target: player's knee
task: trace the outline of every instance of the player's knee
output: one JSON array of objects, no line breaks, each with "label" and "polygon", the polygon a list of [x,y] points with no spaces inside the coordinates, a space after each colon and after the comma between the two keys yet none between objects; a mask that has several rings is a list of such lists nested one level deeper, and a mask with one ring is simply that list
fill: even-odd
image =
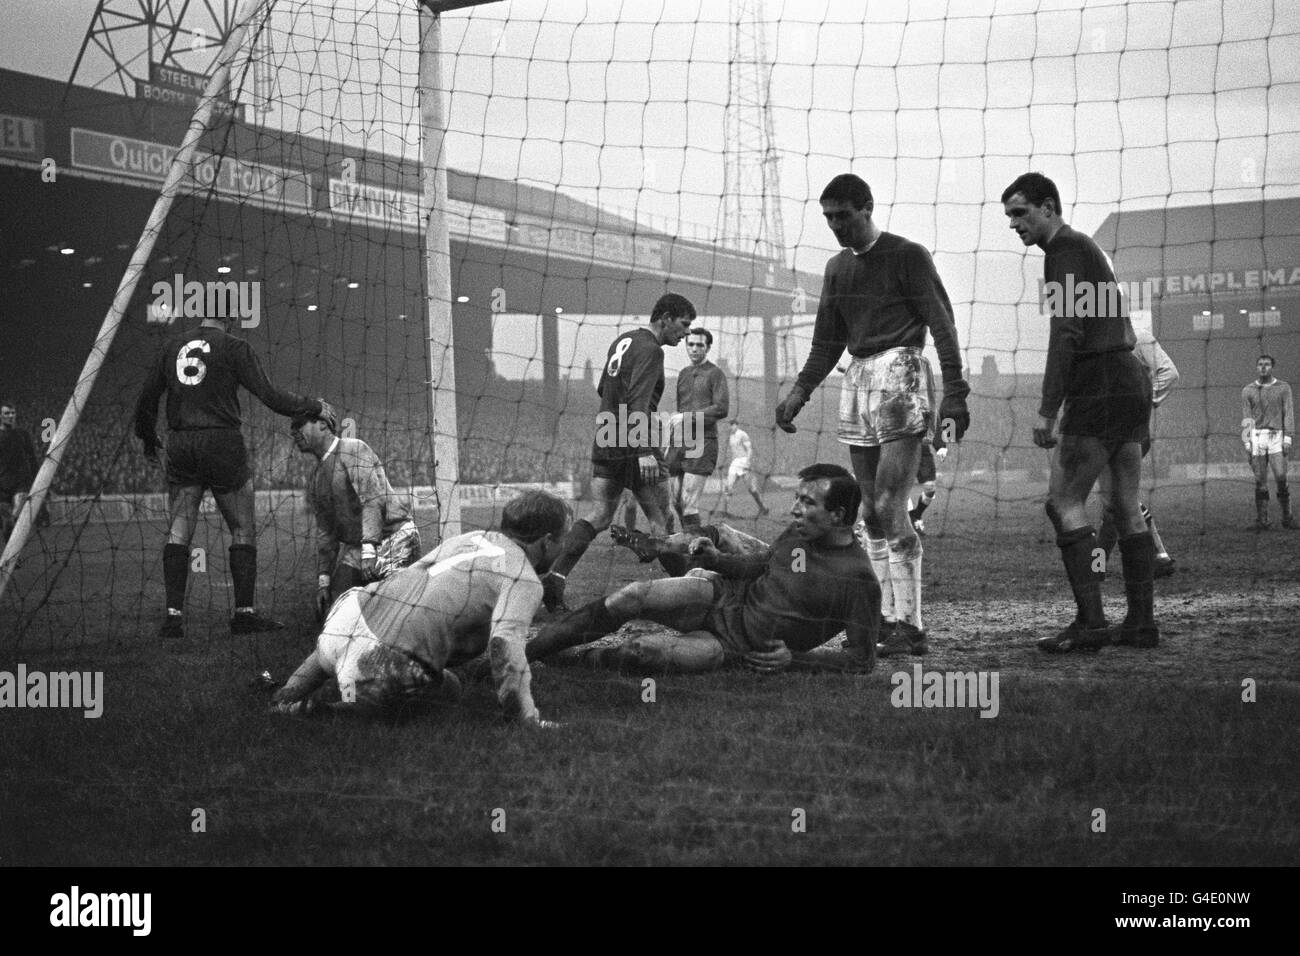
[{"label": "player's knee", "polygon": [[644,608],[648,594],[649,582],[639,581],[627,585],[606,599],[607,609],[618,618],[630,618],[638,616]]},{"label": "player's knee", "polygon": [[661,672],[667,669],[668,657],[663,647],[657,642],[646,637],[638,636],[628,640],[623,644],[622,658],[626,667],[636,672]]}]

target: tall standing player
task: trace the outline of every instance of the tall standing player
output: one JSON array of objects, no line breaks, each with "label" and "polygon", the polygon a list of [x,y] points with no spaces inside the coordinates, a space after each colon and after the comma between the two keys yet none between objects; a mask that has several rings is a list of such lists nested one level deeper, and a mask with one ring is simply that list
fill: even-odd
[{"label": "tall standing player", "polygon": [[[717,422],[729,414],[729,394],[726,376],[718,366],[706,359],[713,342],[712,333],[702,328],[692,328],[686,337],[685,344],[690,364],[678,374],[676,390],[677,411],[672,420],[670,430],[676,443],[668,449],[666,462],[673,485],[673,502],[680,515],[683,530],[701,527],[699,501],[708,479],[716,469],[718,454]],[[679,442],[679,429],[684,429],[683,419],[688,415],[697,416],[696,427],[702,422],[702,437],[697,430],[692,432],[703,439],[702,453],[695,457],[688,456],[689,449]]]},{"label": "tall standing player", "polygon": [[667,476],[658,442],[657,408],[665,386],[663,347],[677,346],[687,334],[697,315],[693,304],[680,294],[666,293],[655,303],[648,326],[621,334],[611,343],[597,391],[602,401],[592,451],[593,474],[592,483],[593,505],[586,518],[576,521],[565,537],[563,551],[544,580],[547,609],[563,609],[566,580],[597,534],[609,527],[624,489],[632,490],[651,523],[651,535],[664,536],[671,508],[665,482]]},{"label": "tall standing player", "polygon": [[1256,530],[1269,528],[1267,479],[1270,469],[1273,475],[1284,528],[1293,529],[1299,527],[1292,516],[1287,478],[1287,457],[1295,431],[1295,415],[1291,386],[1273,376],[1274,360],[1270,355],[1261,355],[1257,361],[1258,379],[1242,389],[1242,439],[1247,448],[1256,482],[1255,495],[1257,511]]},{"label": "tall standing player", "polygon": [[966,400],[970,388],[964,379],[952,308],[929,252],[917,243],[881,230],[872,219],[874,200],[868,184],[855,174],[841,174],[830,181],[820,198],[823,215],[843,250],[827,263],[810,353],[794,387],[776,408],[776,425],[794,433],[793,419],[847,348],[852,358],[842,383],[838,438],[849,446],[853,468],[861,487],[869,557],[882,591],[883,628],[880,655],[925,654],[928,648],[921,613],[922,546],[907,515],[907,496],[919,466],[922,445],[934,428],[932,371],[922,353],[928,328],[939,354],[944,395],[938,414],[947,441],[959,441],[970,423]]},{"label": "tall standing player", "polygon": [[[1025,246],[1037,245],[1045,251],[1045,291],[1052,310],[1046,370],[1034,443],[1045,449],[1056,448],[1052,461],[1047,509],[1078,608],[1076,619],[1058,635],[1038,640],[1039,648],[1052,653],[1097,649],[1111,642],[1101,598],[1101,571],[1093,557],[1099,541],[1086,513],[1086,501],[1103,470],[1109,472],[1114,520],[1118,530],[1128,610],[1115,643],[1151,648],[1159,642],[1153,607],[1154,543],[1141,512],[1138,496],[1143,442],[1149,439],[1152,388],[1148,371],[1133,351],[1136,339],[1110,263],[1095,241],[1064,223],[1059,192],[1053,181],[1036,172],[1018,177],[1001,195],[1005,214]],[[1059,443],[1055,435],[1057,413],[1064,404]]]},{"label": "tall standing player", "polygon": [[163,556],[167,612],[158,634],[169,639],[184,637],[183,610],[190,558],[189,549],[204,492],[210,489],[232,536],[229,557],[235,607],[230,626],[235,635],[282,628],[283,624],[257,612],[254,606],[257,566],[254,520],[254,494],[247,450],[240,430],[242,421],[238,390],[241,385],[271,410],[283,416],[310,415],[333,420],[335,412],[327,402],[281,390],[270,382],[247,341],[229,334],[233,319],[208,317],[194,330],[169,337],[142,388],[135,412],[135,430],[147,457],[157,463],[163,447],[156,430],[158,401],[166,393],[169,436],[164,454],[169,497],[170,529]]}]

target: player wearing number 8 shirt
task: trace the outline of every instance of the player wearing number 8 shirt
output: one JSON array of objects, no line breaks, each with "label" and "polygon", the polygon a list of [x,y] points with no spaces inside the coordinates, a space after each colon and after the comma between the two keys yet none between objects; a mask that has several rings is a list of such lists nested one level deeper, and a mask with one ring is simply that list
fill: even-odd
[{"label": "player wearing number 8 shirt", "polygon": [[247,452],[240,429],[242,421],[238,390],[241,385],[272,410],[283,416],[310,415],[333,419],[336,413],[326,402],[279,389],[270,382],[247,341],[229,334],[230,320],[205,318],[198,329],[169,338],[143,385],[135,411],[135,430],[148,458],[156,462],[163,447],[156,430],[158,401],[165,393],[169,434],[164,456],[169,498],[169,534],[163,557],[167,612],[159,632],[161,637],[183,638],[183,607],[190,560],[189,549],[204,492],[210,488],[232,536],[229,554],[235,608],[230,627],[234,634],[278,629],[284,625],[258,613],[254,606],[257,555],[254,522],[254,496]]},{"label": "player wearing number 8 shirt", "polygon": [[660,432],[655,415],[665,386],[662,346],[676,346],[687,334],[697,314],[692,302],[680,295],[667,292],[655,303],[648,326],[621,334],[610,346],[598,389],[601,401],[592,453],[593,473],[592,485],[593,505],[586,518],[576,521],[564,540],[564,550],[545,580],[547,609],[563,609],[566,579],[598,533],[610,527],[624,488],[634,493],[651,523],[651,535],[664,535],[670,507],[666,484],[667,475],[657,441]]}]

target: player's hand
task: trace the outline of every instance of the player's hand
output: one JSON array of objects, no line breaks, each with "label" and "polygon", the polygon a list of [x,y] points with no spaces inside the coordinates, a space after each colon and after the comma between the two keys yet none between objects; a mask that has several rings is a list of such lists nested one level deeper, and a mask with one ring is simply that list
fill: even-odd
[{"label": "player's hand", "polygon": [[778,642],[777,647],[767,651],[753,651],[744,655],[743,662],[746,667],[755,672],[765,674],[774,674],[782,672],[790,666],[793,659],[792,653],[784,643]]},{"label": "player's hand", "polygon": [[319,401],[321,408],[319,418],[326,421],[330,426],[332,431],[337,435],[339,424],[337,412],[332,405],[322,398],[317,401]]},{"label": "player's hand", "polygon": [[775,422],[777,426],[787,433],[794,433],[798,430],[792,421],[806,403],[808,397],[800,386],[795,385],[787,395],[777,406],[775,412]]},{"label": "player's hand", "polygon": [[939,430],[942,443],[960,442],[970,425],[970,417],[966,399],[971,388],[962,378],[944,384],[944,395],[939,408]]},{"label": "player's hand", "polygon": [[945,461],[948,454],[948,447],[944,445],[936,448],[934,454],[937,461],[941,463]]},{"label": "player's hand", "polygon": [[362,545],[361,570],[363,576],[366,581],[372,581],[376,578],[377,566],[377,550],[374,544],[365,543]]},{"label": "player's hand", "polygon": [[659,476],[659,460],[652,454],[639,456],[638,460],[639,470],[642,482],[646,484],[654,484],[658,482]]},{"label": "player's hand", "polygon": [[318,588],[315,599],[315,606],[317,619],[318,623],[323,623],[325,619],[329,609],[332,604],[332,598],[329,586]]},{"label": "player's hand", "polygon": [[688,554],[698,560],[701,567],[708,569],[715,567],[720,553],[714,543],[710,538],[702,536],[692,540],[688,547]]},{"label": "player's hand", "polygon": [[1033,430],[1033,441],[1039,448],[1050,449],[1056,446],[1057,441],[1053,434],[1055,423],[1055,418],[1046,418],[1040,415],[1038,419],[1038,424]]}]

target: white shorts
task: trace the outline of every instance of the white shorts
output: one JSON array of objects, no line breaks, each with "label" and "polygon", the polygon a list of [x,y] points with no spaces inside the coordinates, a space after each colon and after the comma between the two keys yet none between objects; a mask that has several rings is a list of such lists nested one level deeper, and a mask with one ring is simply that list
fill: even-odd
[{"label": "white shorts", "polygon": [[360,597],[366,593],[363,588],[351,588],[332,605],[317,643],[318,659],[323,668],[337,678],[342,701],[346,703],[361,703],[383,708],[396,707],[441,689],[442,676],[408,655],[383,643],[369,628],[362,613]]},{"label": "white shorts", "polygon": [[934,387],[931,369],[920,348],[898,347],[864,358],[854,357],[842,380],[837,438],[842,444],[872,447],[905,437],[932,437],[934,398]]},{"label": "white shorts", "polygon": [[1252,429],[1250,433],[1250,453],[1252,457],[1283,453],[1283,444],[1284,432],[1279,429]]},{"label": "white shorts", "polygon": [[733,483],[747,475],[750,471],[750,461],[748,457],[737,458],[732,460],[729,466],[727,479],[728,483]]}]

